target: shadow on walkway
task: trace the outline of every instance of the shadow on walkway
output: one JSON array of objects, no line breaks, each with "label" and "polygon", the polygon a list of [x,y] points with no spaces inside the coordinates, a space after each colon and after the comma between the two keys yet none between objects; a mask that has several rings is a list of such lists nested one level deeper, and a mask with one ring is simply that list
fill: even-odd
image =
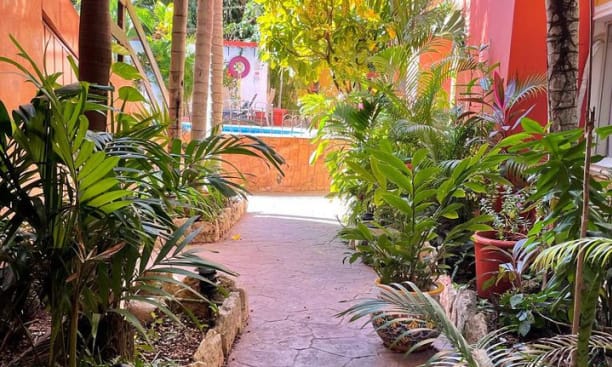
[{"label": "shadow on walkway", "polygon": [[[349,249],[335,237],[340,226],[335,217],[337,208],[321,197],[287,197],[267,196],[251,198],[250,211],[233,229],[230,236],[240,234],[240,240],[229,240],[203,246],[202,255],[219,262],[240,273],[238,283],[247,290],[251,311],[249,325],[235,346],[229,358],[228,367],[266,367],[297,366],[320,367],[382,367],[415,366],[430,355],[410,355],[409,360],[385,349],[369,324],[362,328],[363,322],[349,323],[334,316],[349,305],[341,302],[372,296],[375,292],[374,284],[375,274],[370,268],[360,264],[342,263]],[[211,253],[205,250],[214,250],[218,253]]]}]

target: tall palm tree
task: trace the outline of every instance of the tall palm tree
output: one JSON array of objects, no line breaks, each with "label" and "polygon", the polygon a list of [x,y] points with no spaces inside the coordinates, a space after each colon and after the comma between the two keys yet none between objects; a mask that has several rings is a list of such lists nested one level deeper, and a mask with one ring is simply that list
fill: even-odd
[{"label": "tall palm tree", "polygon": [[[111,20],[109,8],[109,0],[82,0],[79,29],[79,80],[84,81],[101,86],[105,86],[109,85],[109,81],[110,69],[112,61],[111,44]],[[96,131],[106,131],[106,115],[100,111],[93,111],[86,113],[90,123],[90,129]],[[107,98],[107,92],[100,90],[96,90],[103,98]]]},{"label": "tall palm tree", "polygon": [[191,138],[195,140],[200,140],[205,137],[208,112],[208,102],[210,82],[210,77],[213,27],[214,7],[214,0],[198,0],[197,28],[196,35],[196,54],[195,59],[194,82],[192,117],[192,127]]},{"label": "tall palm tree", "polygon": [[547,34],[548,62],[548,118],[552,123],[552,131],[567,130],[577,127],[579,122],[577,101],[578,59],[579,54],[578,41],[579,17],[579,7],[578,0],[546,0],[547,18],[548,29]]},{"label": "tall palm tree", "polygon": [[187,28],[188,0],[174,0],[174,8],[172,30],[171,57],[171,61],[168,86],[169,96],[170,131],[170,138],[177,137],[180,127],[180,121],[183,111],[183,105],[185,62],[185,53]]},{"label": "tall palm tree", "polygon": [[223,110],[223,35],[223,0],[214,0],[213,40],[212,51],[212,125],[217,126],[222,124]]}]

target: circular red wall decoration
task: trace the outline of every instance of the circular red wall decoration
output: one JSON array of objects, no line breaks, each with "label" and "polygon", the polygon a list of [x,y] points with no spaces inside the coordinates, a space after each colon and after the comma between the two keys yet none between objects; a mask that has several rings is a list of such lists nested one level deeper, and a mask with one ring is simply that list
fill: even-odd
[{"label": "circular red wall decoration", "polygon": [[228,70],[229,74],[234,78],[241,79],[248,75],[250,70],[250,66],[249,62],[245,57],[241,56],[235,56],[229,61]]}]

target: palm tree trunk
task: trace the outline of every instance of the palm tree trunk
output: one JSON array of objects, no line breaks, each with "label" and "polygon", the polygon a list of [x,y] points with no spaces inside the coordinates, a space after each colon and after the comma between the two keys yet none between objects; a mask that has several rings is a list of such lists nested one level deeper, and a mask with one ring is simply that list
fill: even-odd
[{"label": "palm tree trunk", "polygon": [[[82,0],[79,28],[79,80],[102,86],[109,86],[109,81],[110,69],[112,61],[111,44],[111,20],[109,6],[109,0]],[[97,112],[87,112],[91,130],[100,131],[106,131],[107,115]],[[100,90],[94,92],[98,93],[108,102],[108,93]]]},{"label": "palm tree trunk", "polygon": [[192,115],[192,127],[191,138],[194,140],[200,140],[206,136],[206,126],[208,114],[208,99],[209,95],[211,63],[212,41],[213,27],[214,5],[213,0],[198,0],[197,28],[196,35],[196,48],[194,78],[194,85]]},{"label": "palm tree trunk", "polygon": [[213,40],[212,53],[212,121],[213,127],[222,125],[223,116],[223,70],[224,66],[223,53],[223,0],[214,0]]},{"label": "palm tree trunk", "polygon": [[548,116],[553,131],[566,130],[575,128],[579,125],[577,100],[578,88],[578,60],[579,52],[578,43],[579,9],[577,0],[546,0],[548,30],[547,35],[548,61]]},{"label": "palm tree trunk", "polygon": [[183,113],[184,76],[185,70],[185,53],[187,28],[188,0],[174,0],[174,8],[172,28],[171,63],[169,73],[169,87],[168,85],[169,99],[170,129],[169,130],[170,138],[174,138],[178,136],[180,129],[181,117]]}]

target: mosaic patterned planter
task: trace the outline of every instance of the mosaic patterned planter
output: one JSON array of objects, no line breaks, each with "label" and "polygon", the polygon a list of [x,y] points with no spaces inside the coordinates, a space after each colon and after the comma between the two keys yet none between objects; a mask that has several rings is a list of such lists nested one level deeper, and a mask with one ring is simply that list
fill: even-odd
[{"label": "mosaic patterned planter", "polygon": [[[372,325],[383,342],[383,345],[392,351],[405,353],[415,345],[427,339],[435,338],[440,334],[438,330],[424,330],[434,328],[434,323],[422,314],[408,314],[406,313],[398,314],[383,312],[373,314]],[[435,290],[425,292],[435,299],[439,299],[439,295],[444,289],[444,284],[437,281]],[[420,331],[411,333],[404,335],[407,331],[415,329],[425,329]],[[417,348],[416,351],[426,349],[427,347]]]}]

